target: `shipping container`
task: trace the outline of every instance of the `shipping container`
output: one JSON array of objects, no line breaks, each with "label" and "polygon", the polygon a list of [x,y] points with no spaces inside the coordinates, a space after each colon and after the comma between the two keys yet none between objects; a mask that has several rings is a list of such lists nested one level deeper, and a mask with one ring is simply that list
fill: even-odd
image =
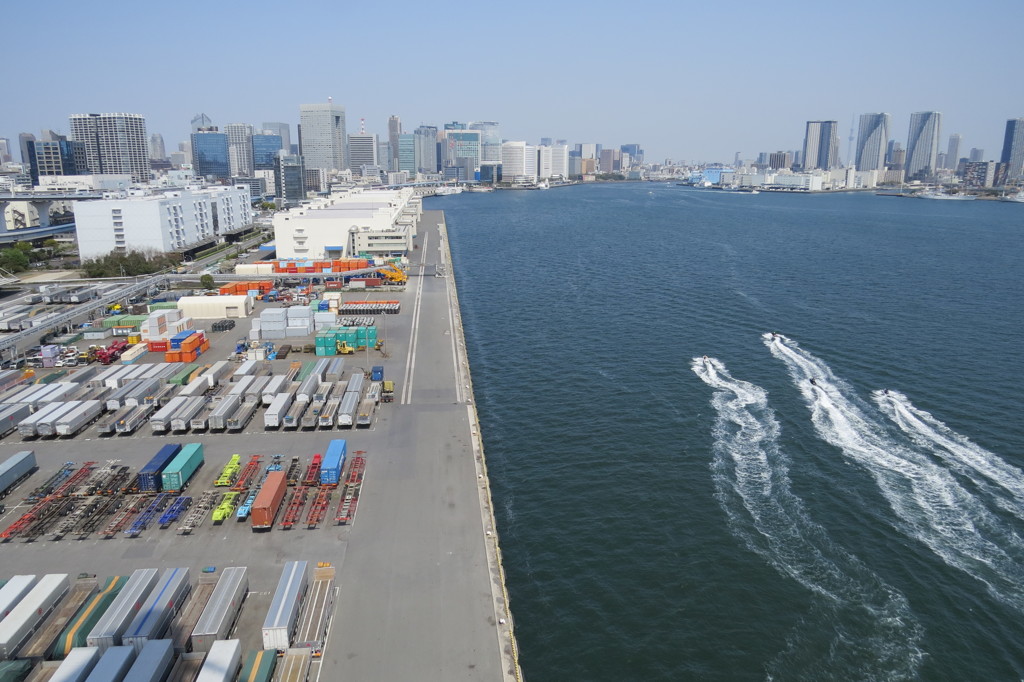
[{"label": "shipping container", "polygon": [[86,641],[89,646],[97,646],[104,650],[112,646],[119,646],[123,635],[158,581],[159,571],[154,569],[139,569],[135,571],[109,607],[86,637]]},{"label": "shipping container", "polygon": [[5,585],[0,590],[0,619],[6,618],[14,607],[27,595],[36,583],[37,575],[16,575],[9,579]]},{"label": "shipping container", "polygon": [[31,414],[31,406],[27,404],[22,403],[18,404],[4,405],[0,411],[0,437],[3,437],[17,429],[19,423]]},{"label": "shipping container", "polygon": [[86,646],[88,635],[127,583],[129,578],[125,576],[115,576],[108,579],[98,594],[94,595],[76,614],[59,636],[51,652],[51,657],[57,659],[64,659],[74,648]]},{"label": "shipping container", "polygon": [[239,639],[218,640],[212,645],[198,676],[195,682],[234,682],[239,671],[241,660],[241,644]]},{"label": "shipping container", "polygon": [[75,435],[102,414],[104,410],[103,402],[99,400],[87,400],[81,402],[75,410],[69,412],[57,420],[55,426],[56,435],[66,437]]},{"label": "shipping container", "polygon": [[23,682],[32,671],[33,663],[28,660],[18,660],[14,661],[4,661],[0,662],[0,682]]},{"label": "shipping container", "polygon": [[48,682],[84,682],[97,664],[101,656],[101,649],[90,645],[89,647],[75,647],[68,655],[50,678]]},{"label": "shipping container", "polygon": [[163,433],[167,432],[170,428],[171,420],[177,411],[184,403],[188,398],[180,395],[174,397],[158,410],[150,417],[149,423],[154,434]]},{"label": "shipping container", "polygon": [[190,443],[183,446],[181,450],[171,463],[162,471],[162,491],[167,492],[179,492],[184,490],[191,478],[204,462],[203,453],[203,445],[199,443]]},{"label": "shipping container", "polygon": [[131,646],[116,646],[109,648],[104,652],[87,678],[85,682],[120,682],[124,680],[136,657],[136,652]]},{"label": "shipping container", "polygon": [[240,674],[237,682],[271,682],[277,663],[277,652],[273,650],[255,650],[248,653]]},{"label": "shipping container", "polygon": [[253,531],[268,530],[272,528],[286,492],[287,488],[287,474],[283,471],[272,471],[267,475],[251,509],[251,524]]},{"label": "shipping container", "polygon": [[330,442],[322,461],[320,472],[320,485],[326,485],[335,486],[339,484],[341,480],[341,475],[345,465],[347,450],[347,442],[343,439],[335,439]]},{"label": "shipping container", "polygon": [[370,379],[375,382],[379,382],[384,380],[384,367],[381,365],[377,365],[372,367],[371,371],[371,375]]},{"label": "shipping container", "polygon": [[37,469],[34,451],[26,450],[20,451],[9,457],[0,465],[0,500],[4,497],[20,482],[32,474]]},{"label": "shipping container", "polygon": [[259,406],[259,402],[253,401],[246,401],[241,404],[234,414],[226,419],[226,429],[229,431],[241,431],[248,423]]},{"label": "shipping container", "polygon": [[382,382],[371,382],[369,385],[366,396],[367,400],[372,400],[376,404],[380,403],[382,392]]},{"label": "shipping container", "polygon": [[37,435],[37,425],[46,419],[51,415],[64,409],[64,403],[56,402],[52,403],[47,403],[36,412],[20,422],[18,426],[18,433],[24,438],[30,438]]},{"label": "shipping container", "polygon": [[191,636],[192,651],[208,652],[215,641],[225,639],[230,633],[236,621],[248,591],[248,579],[246,567],[230,567],[225,569],[207,605],[195,626]]},{"label": "shipping container", "polygon": [[138,653],[149,639],[159,639],[163,637],[173,616],[181,609],[191,589],[189,568],[169,568],[164,571],[160,579],[124,634],[122,640],[125,645],[132,646]]},{"label": "shipping container", "polygon": [[67,593],[70,588],[69,574],[48,574],[43,576],[35,586],[10,612],[0,623],[0,659],[7,660],[14,658],[17,652],[28,640],[30,636]]},{"label": "shipping container", "polygon": [[165,682],[174,662],[174,652],[171,640],[149,640],[138,654],[134,663],[125,677],[126,682]]},{"label": "shipping container", "polygon": [[352,372],[350,375],[347,393],[353,393],[361,397],[365,379],[363,372]]},{"label": "shipping container", "polygon": [[191,424],[191,420],[206,408],[207,405],[205,397],[198,396],[189,398],[180,406],[173,416],[170,422],[170,430],[179,432],[188,430]]},{"label": "shipping container", "polygon": [[339,407],[337,421],[339,427],[343,427],[352,428],[355,424],[355,420],[360,400],[360,396],[353,392],[346,392]]},{"label": "shipping container", "polygon": [[162,490],[161,474],[180,452],[183,447],[179,444],[167,444],[162,447],[140,471],[138,476],[139,490],[146,492],[153,492]]},{"label": "shipping container", "polygon": [[227,426],[227,421],[238,409],[242,402],[242,396],[240,392],[239,394],[231,394],[223,396],[211,412],[208,419],[209,430],[224,430]]},{"label": "shipping container", "polygon": [[307,589],[309,577],[309,566],[307,561],[290,561],[285,564],[267,615],[262,628],[263,648],[283,652],[289,648],[292,635],[296,627],[298,617]]},{"label": "shipping container", "polygon": [[283,392],[277,394],[270,404],[264,414],[264,428],[277,428],[281,426],[285,415],[287,414],[293,402],[294,398],[293,394],[289,392]]}]

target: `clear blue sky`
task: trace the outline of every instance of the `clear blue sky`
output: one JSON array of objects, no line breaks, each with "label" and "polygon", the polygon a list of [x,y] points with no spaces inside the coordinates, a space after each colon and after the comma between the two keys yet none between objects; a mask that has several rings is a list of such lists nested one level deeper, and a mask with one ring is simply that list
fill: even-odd
[{"label": "clear blue sky", "polygon": [[982,147],[988,159],[998,158],[1006,119],[1024,116],[1024,92],[1018,56],[1024,17],[1024,0],[965,2],[905,0],[810,3],[785,0],[713,2],[433,2],[193,2],[31,2],[15,0],[3,9],[6,70],[0,108],[0,138],[48,128],[66,132],[68,114],[121,111],[144,114],[150,132],[163,133],[169,151],[187,137],[191,116],[205,111],[218,126],[233,122],[298,121],[298,104],[333,98],[345,107],[351,133],[365,117],[367,131],[385,134],[388,115],[399,114],[406,128],[455,120],[497,120],[505,138],[537,142],[541,136],[612,145],[640,143],[649,159],[731,160],[736,151],[751,159],[759,152],[800,148],[806,120],[836,119],[845,138],[852,116],[881,110],[893,114],[893,137],[905,142],[910,112],[930,109],[943,112],[942,149],[950,132],[962,133],[964,148]]}]

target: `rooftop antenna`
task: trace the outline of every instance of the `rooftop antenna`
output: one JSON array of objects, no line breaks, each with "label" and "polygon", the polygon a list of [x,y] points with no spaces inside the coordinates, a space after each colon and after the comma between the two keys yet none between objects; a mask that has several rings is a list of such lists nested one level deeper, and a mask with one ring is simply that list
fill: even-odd
[{"label": "rooftop antenna", "polygon": [[365,135],[365,118],[360,117],[360,135]]},{"label": "rooftop antenna", "polygon": [[328,103],[333,103],[333,97],[329,96],[328,99]]}]

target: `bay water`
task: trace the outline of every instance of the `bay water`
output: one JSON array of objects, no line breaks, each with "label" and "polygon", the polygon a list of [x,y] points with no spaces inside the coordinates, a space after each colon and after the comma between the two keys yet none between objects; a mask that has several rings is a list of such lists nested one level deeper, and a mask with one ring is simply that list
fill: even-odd
[{"label": "bay water", "polygon": [[806,195],[702,191],[663,183],[629,183],[428,198],[446,214],[523,672],[527,680],[1003,680],[1024,678],[1024,343],[1024,205],[998,202],[941,202],[856,194]]}]

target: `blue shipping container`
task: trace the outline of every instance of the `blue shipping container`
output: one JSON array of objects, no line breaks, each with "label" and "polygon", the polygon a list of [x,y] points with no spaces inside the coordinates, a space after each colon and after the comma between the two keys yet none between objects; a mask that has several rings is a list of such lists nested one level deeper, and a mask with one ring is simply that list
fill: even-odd
[{"label": "blue shipping container", "polygon": [[182,446],[179,444],[167,444],[161,448],[155,456],[140,470],[138,482],[140,490],[145,491],[161,491],[161,474],[163,470],[174,458],[180,451]]},{"label": "blue shipping container", "polygon": [[336,485],[340,484],[341,474],[345,464],[347,444],[345,439],[338,439],[331,441],[322,461],[320,475],[320,481],[321,485]]}]

